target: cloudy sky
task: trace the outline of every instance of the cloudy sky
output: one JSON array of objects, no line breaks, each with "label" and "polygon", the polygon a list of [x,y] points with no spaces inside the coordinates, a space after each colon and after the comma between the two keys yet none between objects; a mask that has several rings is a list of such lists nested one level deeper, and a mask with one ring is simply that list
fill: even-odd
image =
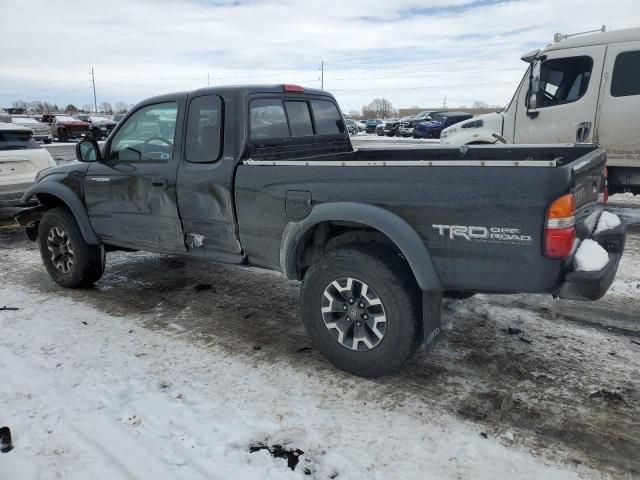
[{"label": "cloudy sky", "polygon": [[1,37],[0,46],[0,106],[10,106],[13,100],[48,100],[65,106],[68,102],[80,106],[93,102],[88,70],[94,68],[98,101],[134,103],[151,95],[212,85],[247,83],[293,83],[320,88],[320,62],[325,61],[324,88],[335,94],[344,110],[358,109],[376,97],[386,97],[397,107],[442,105],[445,96],[448,106],[470,105],[475,101],[504,105],[509,100],[526,67],[519,57],[526,51],[549,44],[555,32],[568,33],[594,29],[603,24],[617,29],[640,26],[639,0],[390,0],[97,0],[92,2],[71,0],[0,0]]}]

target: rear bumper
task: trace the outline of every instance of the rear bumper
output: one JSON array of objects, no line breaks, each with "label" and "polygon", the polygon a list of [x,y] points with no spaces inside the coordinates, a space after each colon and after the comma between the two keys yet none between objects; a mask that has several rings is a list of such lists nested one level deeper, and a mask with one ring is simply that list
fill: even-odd
[{"label": "rear bumper", "polygon": [[0,185],[0,207],[5,207],[22,206],[26,204],[22,202],[22,195],[33,185],[32,181],[27,183]]},{"label": "rear bumper", "polygon": [[567,274],[563,283],[559,291],[559,297],[565,299],[589,301],[597,300],[603,297],[613,282],[624,250],[626,234],[626,226],[623,221],[619,226],[614,229],[606,231],[594,236],[593,240],[598,242],[609,253],[609,261],[607,265],[599,271],[593,272],[582,272],[574,271]]}]

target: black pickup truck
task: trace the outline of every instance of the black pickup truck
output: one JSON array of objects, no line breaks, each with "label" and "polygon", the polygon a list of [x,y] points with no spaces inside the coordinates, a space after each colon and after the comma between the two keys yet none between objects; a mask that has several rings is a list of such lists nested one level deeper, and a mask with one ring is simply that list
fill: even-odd
[{"label": "black pickup truck", "polygon": [[[150,98],[137,105],[118,125],[101,150],[93,140],[77,144],[77,162],[44,170],[23,197],[24,202],[37,198],[39,206],[18,216],[30,239],[38,242],[44,265],[53,279],[64,287],[80,287],[97,281],[105,269],[105,251],[138,250],[183,255],[214,261],[281,271],[288,279],[301,280],[301,314],[307,332],[318,349],[338,367],[362,376],[380,376],[396,370],[423,341],[429,348],[439,333],[442,295],[463,296],[479,292],[504,293],[535,292],[576,299],[599,299],[612,283],[625,244],[625,224],[598,234],[593,233],[605,203],[605,151],[594,146],[474,146],[458,148],[394,149],[353,149],[336,101],[329,93],[286,85],[211,88]],[[597,271],[576,271],[572,260],[581,240],[594,238],[605,250],[605,266]]]}]

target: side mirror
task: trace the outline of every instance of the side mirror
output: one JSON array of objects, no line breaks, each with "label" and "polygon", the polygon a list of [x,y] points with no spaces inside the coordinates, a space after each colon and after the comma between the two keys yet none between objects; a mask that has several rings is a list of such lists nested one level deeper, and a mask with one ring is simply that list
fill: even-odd
[{"label": "side mirror", "polygon": [[101,154],[97,141],[93,140],[84,140],[76,144],[76,157],[78,161],[83,162],[87,162],[102,161]]}]

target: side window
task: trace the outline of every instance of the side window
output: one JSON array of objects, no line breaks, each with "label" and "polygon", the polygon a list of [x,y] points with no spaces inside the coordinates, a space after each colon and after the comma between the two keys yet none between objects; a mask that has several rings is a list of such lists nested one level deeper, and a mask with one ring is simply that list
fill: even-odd
[{"label": "side window", "polygon": [[313,100],[311,104],[315,121],[317,135],[334,134],[345,133],[345,126],[336,106],[332,102],[324,100]]},{"label": "side window", "polygon": [[629,51],[618,54],[615,61],[612,77],[611,88],[611,96],[616,97],[620,97],[636,95],[640,95],[640,51]]},{"label": "side window", "polygon": [[186,129],[186,139],[185,156],[187,161],[193,163],[201,163],[212,162],[218,160],[221,154],[222,134],[222,101],[220,97],[216,95],[208,95],[194,98],[190,103],[189,111]]},{"label": "side window", "polygon": [[314,135],[308,104],[306,101],[286,101],[285,104],[292,136],[294,137]]},{"label": "side window", "polygon": [[144,107],[134,113],[117,132],[112,141],[108,160],[116,160],[132,162],[140,161],[159,162],[169,162],[173,157],[178,106],[177,102],[168,102]]},{"label": "side window", "polygon": [[540,77],[537,103],[539,108],[548,107],[573,102],[579,100],[587,91],[591,75],[593,64],[591,57],[585,56],[546,60],[542,65],[540,71]]},{"label": "side window", "polygon": [[280,138],[286,138],[290,136],[287,120],[282,100],[278,99],[257,99],[250,102],[250,135],[252,140]]}]

